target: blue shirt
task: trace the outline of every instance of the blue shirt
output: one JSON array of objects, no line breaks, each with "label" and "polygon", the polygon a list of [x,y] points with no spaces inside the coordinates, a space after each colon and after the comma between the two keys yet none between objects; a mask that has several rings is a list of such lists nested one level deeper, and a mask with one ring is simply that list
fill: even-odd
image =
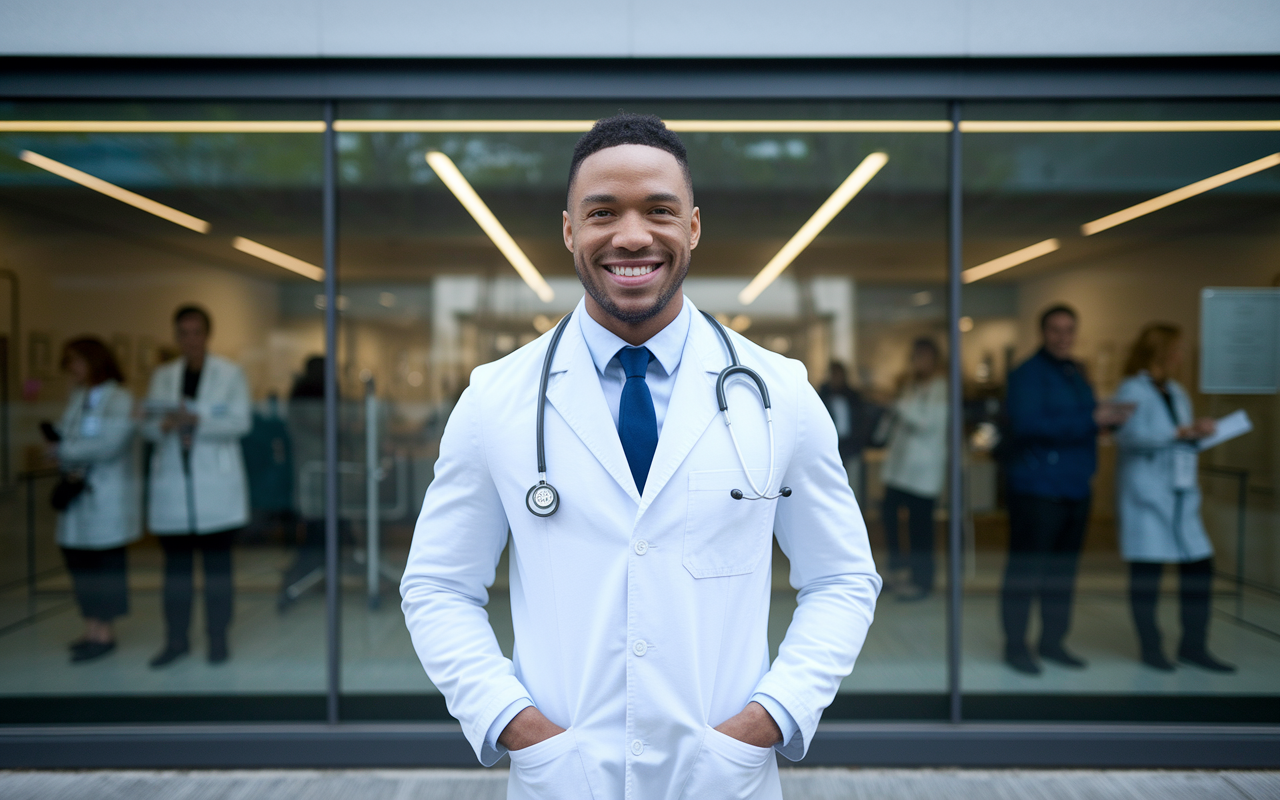
[{"label": "blue shirt", "polygon": [[1096,469],[1096,440],[1099,430],[1092,416],[1097,404],[1092,390],[1076,362],[1055,358],[1042,349],[1010,373],[1007,397],[1009,432],[1012,442],[1008,468],[1009,487],[1011,491],[1040,497],[1077,500],[1087,498],[1091,491],[1091,479]]}]

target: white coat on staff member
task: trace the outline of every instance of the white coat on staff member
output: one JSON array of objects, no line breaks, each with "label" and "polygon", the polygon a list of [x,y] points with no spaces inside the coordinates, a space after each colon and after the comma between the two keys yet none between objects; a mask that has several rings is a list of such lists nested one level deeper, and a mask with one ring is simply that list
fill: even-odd
[{"label": "white coat on staff member", "polygon": [[74,387],[57,428],[46,432],[51,453],[58,459],[64,485],[79,485],[73,498],[64,493],[57,520],[57,537],[85,625],[84,635],[69,645],[73,664],[97,660],[116,649],[114,621],[128,613],[127,546],[141,537],[141,495],[136,459],[136,423],[132,416],[133,398],[123,384],[125,379],[111,350],[99,338],[81,337],[65,344],[61,362]]},{"label": "white coat on staff member", "polygon": [[227,635],[232,613],[232,547],[236,534],[249,518],[247,480],[240,442],[252,427],[250,395],[243,371],[236,363],[207,351],[213,323],[207,311],[197,305],[179,307],[174,316],[175,338],[182,357],[159,367],[151,377],[143,434],[155,444],[150,466],[148,519],[150,530],[159,538],[165,553],[164,604],[166,644],[150,663],[153,668],[163,668],[189,653],[195,552],[200,551],[204,572],[205,613],[209,663],[220,664],[229,658]]},{"label": "white coat on staff member", "polygon": [[1167,672],[1176,668],[1164,653],[1155,613],[1164,564],[1178,564],[1182,636],[1177,652],[1177,662],[1220,673],[1235,672],[1235,667],[1214,657],[1207,648],[1213,574],[1213,548],[1202,523],[1196,440],[1212,435],[1216,425],[1211,418],[1195,419],[1186,390],[1174,378],[1183,363],[1183,337],[1178,326],[1159,323],[1146,326],[1133,345],[1125,366],[1126,379],[1119,388],[1114,400],[1135,406],[1132,416],[1115,433],[1119,454],[1117,470],[1121,554],[1130,567],[1130,601],[1139,639],[1141,662],[1156,670]]},{"label": "white coat on staff member", "polygon": [[[870,626],[881,582],[871,557],[866,528],[840,457],[835,426],[800,364],[765,349],[705,318],[680,291],[701,231],[684,145],[657,117],[621,114],[597,123],[575,148],[562,231],[587,295],[556,329],[499,361],[476,369],[446,426],[434,480],[427,491],[401,586],[405,619],[418,655],[484,765],[511,753],[508,799],[607,800],[782,800],[776,753],[798,761],[809,748],[822,713],[852,670]],[[770,660],[768,629],[774,537],[787,555],[798,604],[776,658]],[[509,542],[515,659],[504,657],[484,609],[500,555]],[[733,428],[727,427],[716,391],[722,375]],[[764,409],[764,386],[772,403],[772,426]]]}]

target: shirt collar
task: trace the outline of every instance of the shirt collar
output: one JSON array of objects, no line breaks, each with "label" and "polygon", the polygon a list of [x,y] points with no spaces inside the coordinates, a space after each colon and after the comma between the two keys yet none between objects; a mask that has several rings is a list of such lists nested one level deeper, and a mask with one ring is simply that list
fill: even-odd
[{"label": "shirt collar", "polygon": [[[691,304],[683,297],[682,308],[676,318],[660,331],[644,343],[667,375],[672,375],[680,363],[691,324]],[[630,345],[594,320],[586,310],[584,301],[580,306],[579,326],[598,373],[602,375],[619,350]]]}]

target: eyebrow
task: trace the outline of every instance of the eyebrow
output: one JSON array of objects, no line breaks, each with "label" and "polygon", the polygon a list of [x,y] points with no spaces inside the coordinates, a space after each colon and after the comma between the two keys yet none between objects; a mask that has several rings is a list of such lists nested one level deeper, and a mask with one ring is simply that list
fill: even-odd
[{"label": "eyebrow", "polygon": [[[610,194],[593,194],[583,197],[579,204],[583,205],[588,204],[605,203],[605,204],[618,202],[618,197]],[[681,198],[677,195],[672,193],[655,193],[647,196],[644,201],[648,203],[658,202],[677,203],[681,202]]]}]

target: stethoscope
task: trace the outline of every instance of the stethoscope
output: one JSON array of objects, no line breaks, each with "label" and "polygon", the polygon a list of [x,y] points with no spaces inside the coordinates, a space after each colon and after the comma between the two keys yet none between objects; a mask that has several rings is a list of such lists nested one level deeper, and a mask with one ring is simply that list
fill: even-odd
[{"label": "stethoscope", "polygon": [[[735,376],[741,376],[750,380],[756,386],[764,408],[769,432],[770,461],[768,477],[763,488],[767,489],[772,483],[775,473],[775,442],[770,398],[765,382],[757,372],[740,363],[736,350],[723,326],[711,315],[704,311],[703,315],[714,327],[722,340],[732,363],[719,373],[716,384],[717,401],[730,435],[741,467],[754,495],[747,495],[740,489],[731,489],[730,496],[736,500],[769,500],[791,496],[793,490],[784,486],[775,494],[769,494],[758,487],[746,465],[732,426],[725,389],[726,381]],[[556,513],[560,504],[558,492],[546,479],[544,421],[548,382],[554,355],[564,331],[572,315],[571,311],[558,324],[553,333],[544,361],[541,374],[537,414],[537,461],[539,480],[527,493],[526,504],[531,513],[540,517],[548,517]]]}]

